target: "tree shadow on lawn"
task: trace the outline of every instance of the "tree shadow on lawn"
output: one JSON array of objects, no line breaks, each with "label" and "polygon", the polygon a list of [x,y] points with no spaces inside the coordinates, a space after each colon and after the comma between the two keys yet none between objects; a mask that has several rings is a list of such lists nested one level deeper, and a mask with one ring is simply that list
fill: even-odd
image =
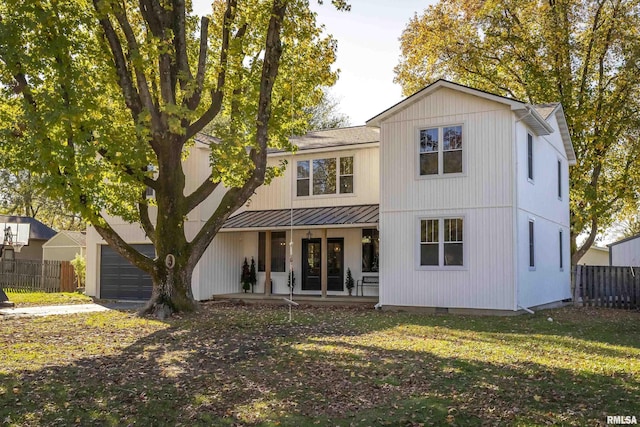
[{"label": "tree shadow on lawn", "polygon": [[[604,374],[559,368],[528,362],[501,364],[468,358],[463,354],[436,354],[425,349],[402,349],[382,344],[387,337],[385,328],[376,326],[364,331],[360,322],[375,313],[310,311],[296,313],[297,319],[292,325],[283,320],[283,310],[257,309],[254,316],[237,316],[233,309],[213,309],[195,318],[174,321],[170,328],[144,336],[117,355],[81,358],[66,365],[0,375],[0,420],[19,425],[255,425],[383,425],[454,424],[463,425],[529,423],[591,424],[604,421],[606,414],[639,414],[640,405],[634,398],[640,391],[639,381],[630,374],[613,377]],[[374,334],[382,334],[379,342],[368,339]]]},{"label": "tree shadow on lawn", "polygon": [[[560,309],[539,311],[534,316],[526,314],[517,316],[464,316],[434,315],[428,316],[411,313],[398,313],[399,317],[393,320],[394,324],[410,324],[418,326],[431,326],[445,328],[451,330],[466,331],[483,333],[497,337],[504,337],[508,339],[517,339],[517,336],[526,336],[530,334],[563,337],[569,340],[579,340],[583,342],[592,342],[595,346],[605,350],[607,345],[640,348],[640,311],[585,307],[568,307]],[[616,349],[610,349],[612,356],[617,354]]]}]

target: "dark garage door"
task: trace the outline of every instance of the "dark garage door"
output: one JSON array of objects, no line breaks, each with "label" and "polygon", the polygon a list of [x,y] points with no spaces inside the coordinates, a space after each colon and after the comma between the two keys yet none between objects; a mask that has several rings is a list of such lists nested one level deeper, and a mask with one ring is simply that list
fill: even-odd
[{"label": "dark garage door", "polygon": [[[102,245],[101,250],[100,287],[100,297],[104,299],[140,300],[149,299],[152,291],[152,281],[149,275],[133,265],[107,245]],[[143,244],[139,245],[131,245],[136,249],[142,253],[150,257],[155,257],[155,251],[153,245]]]}]

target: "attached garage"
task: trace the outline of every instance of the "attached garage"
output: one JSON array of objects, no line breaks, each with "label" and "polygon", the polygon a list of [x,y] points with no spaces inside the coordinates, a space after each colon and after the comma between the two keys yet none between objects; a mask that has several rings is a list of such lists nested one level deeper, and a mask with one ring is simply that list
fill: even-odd
[{"label": "attached garage", "polygon": [[[100,298],[105,299],[138,300],[144,300],[150,298],[152,291],[152,279],[147,273],[134,266],[127,260],[107,245],[102,245],[100,257]],[[143,254],[151,257],[155,257],[155,250],[153,245],[145,244],[131,245]]]}]

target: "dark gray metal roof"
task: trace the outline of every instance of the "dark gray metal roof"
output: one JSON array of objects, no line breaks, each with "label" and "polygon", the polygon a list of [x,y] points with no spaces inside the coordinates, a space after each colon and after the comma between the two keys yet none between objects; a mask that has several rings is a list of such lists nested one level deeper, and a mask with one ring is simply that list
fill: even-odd
[{"label": "dark gray metal roof", "polygon": [[[379,205],[369,205],[304,208],[293,209],[293,227],[341,225],[376,224],[379,220]],[[278,228],[287,228],[291,226],[291,209],[280,209],[278,210],[246,211],[228,219],[223,226],[223,230],[261,228],[267,229]]]}]

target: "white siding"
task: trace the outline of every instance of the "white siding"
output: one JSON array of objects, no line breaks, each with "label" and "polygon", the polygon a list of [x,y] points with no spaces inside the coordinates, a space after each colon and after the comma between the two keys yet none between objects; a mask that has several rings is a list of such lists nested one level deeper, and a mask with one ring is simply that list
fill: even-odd
[{"label": "white siding", "polygon": [[[513,224],[512,208],[484,208],[482,209],[450,210],[429,210],[389,214],[385,214],[381,223],[381,263],[380,270],[381,281],[380,302],[384,305],[513,310],[514,297],[514,271],[512,259],[513,248],[511,235]],[[437,218],[445,216],[463,217],[465,224],[464,246],[465,252],[465,265],[463,269],[450,271],[439,270],[425,271],[418,267],[420,234],[417,229],[420,218],[429,217]]]},{"label": "white siding", "polygon": [[[375,204],[379,202],[379,148],[375,146],[366,148],[340,149],[310,153],[302,150],[294,156],[275,156],[268,159],[268,166],[278,165],[282,159],[288,162],[284,175],[276,178],[267,186],[263,186],[257,189],[255,194],[247,204],[247,210],[261,210],[290,208],[292,203],[294,208]],[[295,194],[296,164],[299,161],[328,158],[354,157],[354,194],[344,194],[298,197]]]},{"label": "white siding", "polygon": [[194,298],[198,300],[208,299],[217,294],[235,293],[241,290],[240,279],[243,257],[243,233],[219,233],[205,252],[197,266],[198,276],[193,278],[193,288]]},{"label": "white siding", "polygon": [[[381,291],[380,302],[384,305],[514,310],[514,287],[515,275],[513,259],[513,115],[508,106],[448,89],[441,89],[418,101],[381,123],[381,267]],[[419,218],[438,218],[447,216],[459,216],[465,219],[465,268],[460,270],[426,271],[418,267],[417,255],[420,237],[417,226]],[[420,177],[418,171],[418,131],[424,127],[463,124],[463,172],[461,176]]]},{"label": "white siding", "polygon": [[[567,159],[559,132],[537,137],[533,135],[533,180],[528,180],[527,137],[528,130],[521,122],[516,125],[517,177],[517,201],[518,293],[518,306],[531,307],[570,298],[570,243],[568,181],[569,172]],[[529,219],[534,219],[535,241],[535,269],[529,267]],[[562,197],[558,199],[558,163],[560,159],[561,165]],[[559,230],[563,231],[563,267],[560,271],[560,253]],[[548,122],[557,130],[557,123],[553,115]]]},{"label": "white siding", "polygon": [[608,248],[602,248],[593,246],[581,257],[577,264],[583,265],[604,266],[609,266],[609,252]]},{"label": "white siding", "polygon": [[610,249],[612,261],[611,265],[616,266],[627,266],[640,267],[640,236],[636,237],[617,244],[611,245]]}]

